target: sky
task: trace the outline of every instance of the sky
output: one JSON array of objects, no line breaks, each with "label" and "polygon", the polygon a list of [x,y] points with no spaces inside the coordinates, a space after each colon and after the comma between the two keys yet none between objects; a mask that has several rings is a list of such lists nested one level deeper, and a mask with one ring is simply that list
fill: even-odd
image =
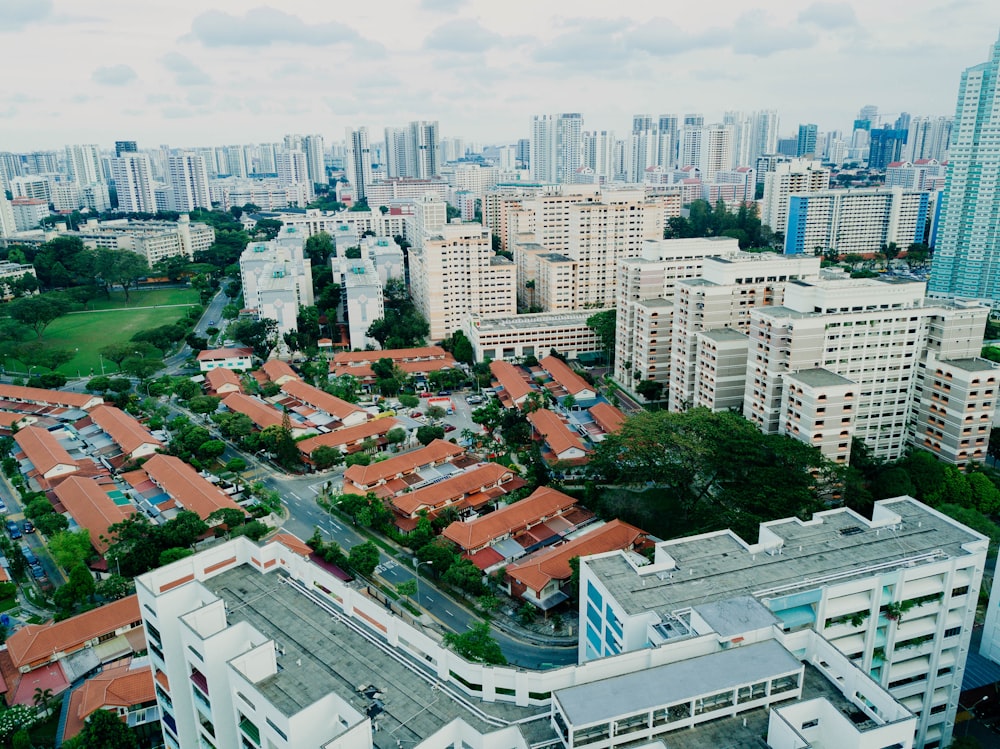
[{"label": "sky", "polygon": [[167,144],[177,147],[278,141],[287,133],[321,133],[329,143],[343,140],[345,127],[369,126],[373,141],[381,139],[382,128],[419,119],[438,120],[441,137],[460,136],[477,143],[510,143],[528,136],[532,114],[581,112],[585,129],[629,131],[633,114],[703,112],[707,122],[720,121],[725,110],[777,109],[783,135],[792,135],[800,122],[816,122],[821,130],[848,129],[861,106],[874,103],[885,114],[953,115],[961,70],[985,60],[1000,31],[1000,4],[994,0],[714,0],[710,2],[635,0],[622,6],[602,0],[311,0],[255,5],[253,0],[0,0],[0,42],[4,63],[0,84],[0,151],[55,149],[69,143],[97,143],[106,149],[116,140],[137,140],[141,148]]}]

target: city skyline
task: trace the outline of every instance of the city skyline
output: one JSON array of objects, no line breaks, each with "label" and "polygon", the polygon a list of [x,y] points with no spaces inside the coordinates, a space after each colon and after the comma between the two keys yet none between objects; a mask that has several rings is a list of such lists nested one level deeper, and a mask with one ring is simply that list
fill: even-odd
[{"label": "city skyline", "polygon": [[[126,136],[148,147],[165,143],[182,147],[270,141],[287,132],[315,132],[336,143],[346,127],[367,126],[374,133],[415,120],[439,120],[442,137],[458,136],[485,143],[511,142],[529,133],[532,114],[581,111],[585,129],[628,131],[633,113],[704,112],[707,122],[720,121],[725,110],[777,109],[783,137],[796,133],[799,123],[817,123],[820,130],[848,129],[861,106],[872,103],[888,114],[953,115],[957,76],[984,57],[1000,26],[1000,8],[977,0],[916,4],[841,2],[742,4],[726,1],[709,7],[691,6],[674,18],[658,17],[654,6],[610,17],[604,5],[589,1],[573,4],[573,19],[522,1],[496,6],[477,0],[431,0],[383,5],[378,15],[360,6],[339,9],[302,2],[291,12],[264,5],[248,9],[230,0],[221,0],[208,9],[189,0],[174,2],[169,17],[117,0],[106,0],[84,13],[64,0],[9,0],[0,5],[0,35],[9,59],[33,60],[6,79],[0,111],[6,150],[27,151],[95,141],[105,147]],[[43,46],[61,53],[39,57],[34,51]],[[919,91],[900,82],[920,81]],[[947,22],[948,36],[937,33]]]}]

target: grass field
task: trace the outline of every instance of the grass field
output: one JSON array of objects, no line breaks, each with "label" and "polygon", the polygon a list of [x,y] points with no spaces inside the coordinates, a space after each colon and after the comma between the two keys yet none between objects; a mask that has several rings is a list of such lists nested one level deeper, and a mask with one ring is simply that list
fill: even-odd
[{"label": "grass field", "polygon": [[[198,305],[198,293],[190,289],[157,289],[132,293],[129,304],[125,307],[123,295],[119,292],[113,293],[111,300],[100,300],[94,304],[96,310],[69,314],[54,321],[43,333],[42,345],[46,347],[76,350],[76,356],[57,370],[71,377],[101,374],[101,363],[98,351],[109,344],[127,341],[138,331],[172,323],[180,319],[191,305]],[[114,374],[116,370],[114,363],[105,360],[104,369],[106,374]],[[9,370],[25,371],[24,366],[11,362]],[[184,306],[165,306],[161,305],[188,305]]]}]

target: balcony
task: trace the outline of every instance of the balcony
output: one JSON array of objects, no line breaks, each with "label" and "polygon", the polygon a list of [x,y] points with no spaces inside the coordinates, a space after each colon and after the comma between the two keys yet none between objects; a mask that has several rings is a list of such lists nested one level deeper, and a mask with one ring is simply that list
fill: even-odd
[{"label": "balcony", "polygon": [[209,696],[209,691],[207,683],[207,678],[197,669],[192,669],[190,680],[206,697]]}]

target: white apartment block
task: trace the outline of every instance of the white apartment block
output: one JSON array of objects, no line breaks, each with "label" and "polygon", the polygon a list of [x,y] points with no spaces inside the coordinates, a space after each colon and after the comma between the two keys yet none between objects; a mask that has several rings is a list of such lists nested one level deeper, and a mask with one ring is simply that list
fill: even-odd
[{"label": "white apartment block", "polygon": [[[989,540],[907,498],[879,502],[872,522],[846,511],[825,512],[808,523],[793,519],[762,525],[760,543],[749,545],[727,532],[658,544],[654,562],[618,552],[581,559],[581,663],[546,670],[470,663],[309,559],[306,545],[285,533],[261,547],[244,537],[230,541],[138,577],[136,583],[167,747],[182,749],[216,746],[414,749],[516,749],[588,746],[603,749],[677,738],[692,746],[723,746],[732,739],[784,749],[819,745],[850,749],[889,747],[935,749],[950,739],[975,601]],[[839,619],[845,615],[863,624],[847,627]]]},{"label": "white apartment block", "polygon": [[749,341],[747,334],[731,328],[725,327],[700,332],[696,334],[694,407],[702,406],[714,411],[737,410],[742,409]]},{"label": "white apartment block", "polygon": [[99,146],[92,144],[85,144],[81,145],[69,145],[65,146],[66,166],[67,172],[71,180],[81,185],[88,185],[104,181],[104,175],[101,166],[101,156]]},{"label": "white apartment block", "polygon": [[501,241],[501,248],[507,250],[507,239],[508,235],[507,228],[508,207],[516,209],[521,208],[524,200],[533,197],[541,192],[544,187],[540,184],[524,184],[515,182],[498,184],[491,190],[486,191],[483,196],[482,210],[483,224],[488,228],[492,235],[499,237]]},{"label": "white apartment block", "polygon": [[154,194],[150,158],[145,154],[124,151],[121,155],[111,161],[113,178],[118,197],[119,209],[123,212],[138,212],[153,213],[157,211]]},{"label": "white apartment block", "polygon": [[737,239],[717,237],[679,240],[649,239],[642,244],[639,256],[619,261],[616,303],[617,315],[616,348],[614,377],[629,388],[632,380],[649,379],[666,384],[669,376],[673,300],[677,280],[701,277],[705,258],[711,256],[735,256],[739,251]]},{"label": "white apartment block", "polygon": [[208,249],[215,242],[215,231],[211,226],[199,223],[191,223],[188,214],[182,214],[177,222],[163,221],[142,221],[127,219],[119,219],[103,222],[91,218],[76,232],[60,230],[61,234],[79,237],[87,247],[127,250],[137,253],[145,257],[150,266],[165,258],[179,256],[192,260],[195,254]]},{"label": "white apartment block", "polygon": [[820,162],[801,159],[795,159],[791,161],[775,163],[772,171],[768,171],[764,177],[764,191],[760,209],[762,223],[768,226],[775,232],[786,233],[789,198],[792,194],[798,194],[830,189],[830,170],[822,166]]},{"label": "white apartment block", "polygon": [[548,355],[554,349],[571,360],[582,354],[603,351],[603,346],[596,333],[585,324],[588,317],[603,310],[582,310],[573,312],[549,312],[515,315],[471,315],[466,330],[477,361],[500,360],[516,361],[531,355],[541,358]]},{"label": "white apartment block", "polygon": [[50,215],[49,202],[43,199],[18,197],[13,199],[10,204],[13,215],[15,229],[19,232],[37,229],[41,220]]},{"label": "white apartment block", "polygon": [[537,115],[532,118],[529,162],[532,179],[547,183],[570,183],[576,171],[582,164],[581,144],[583,117],[575,112],[549,115]]},{"label": "white apartment block", "polygon": [[[996,366],[978,358],[988,309],[972,303],[925,302],[923,283],[860,279],[833,281],[802,281],[786,286],[783,306],[750,310],[750,345],[743,413],[765,433],[787,432],[788,402],[784,392],[786,376],[805,370],[825,370],[853,382],[853,429],[839,430],[835,454],[849,454],[851,436],[861,438],[879,459],[897,460],[909,445],[925,447],[947,462],[963,466],[971,460],[983,459],[996,404],[992,382],[996,382]],[[818,417],[815,430],[792,434],[809,442],[826,438],[830,423]],[[852,426],[843,414],[838,417],[847,428]]]},{"label": "white apartment block", "polygon": [[245,307],[252,310],[258,319],[272,319],[278,321],[279,335],[297,330],[297,317],[300,307],[313,305],[311,261],[304,256],[305,234],[292,227],[283,226],[277,238],[269,242],[250,243],[240,257],[240,268]]},{"label": "white apartment block", "polygon": [[699,166],[704,182],[714,183],[717,173],[730,171],[739,165],[735,163],[734,141],[735,135],[733,126],[716,124],[704,128],[701,141]]},{"label": "white apartment block", "polygon": [[[797,439],[818,449],[824,457],[835,463],[846,464],[850,457],[850,441],[853,434],[858,401],[856,384],[850,380],[826,369],[807,369],[784,375],[784,387],[782,392],[780,433]],[[744,381],[748,357],[744,356]],[[742,394],[739,402],[742,407]]]},{"label": "white apartment block", "polygon": [[170,188],[173,209],[182,212],[187,212],[197,208],[211,209],[211,201],[207,169],[204,158],[194,153],[185,153],[167,157],[168,181]]},{"label": "white apartment block", "polygon": [[445,224],[435,233],[424,233],[422,241],[410,250],[411,295],[417,307],[430,324],[430,339],[439,341],[466,327],[469,314],[516,314],[516,268],[513,262],[493,252],[489,232],[479,224]]},{"label": "white apartment block", "polygon": [[854,189],[817,191],[806,194],[794,194],[789,197],[787,226],[784,248],[785,254],[801,254],[830,249],[842,254],[869,254],[878,252],[884,245],[894,243],[901,249],[923,241],[929,213],[929,197],[928,192],[892,187],[886,188]]},{"label": "white apartment block", "polygon": [[309,237],[324,231],[333,238],[342,226],[348,227],[359,236],[367,231],[372,231],[377,236],[389,237],[402,236],[408,238],[412,237],[411,223],[412,213],[393,210],[383,215],[379,210],[330,212],[317,209],[307,209],[303,211],[289,212],[279,212],[278,218],[283,222],[283,227],[295,228]]},{"label": "white apartment block", "polygon": [[[378,348],[378,342],[367,335],[367,331],[373,322],[385,316],[383,289],[383,284],[375,267],[370,259],[346,261],[349,266],[343,275],[344,293],[344,301],[350,345],[351,349]],[[337,258],[332,258],[336,270]]]},{"label": "white apartment block", "polygon": [[74,182],[52,182],[50,185],[50,191],[52,207],[57,212],[68,212],[79,209],[83,204],[82,196],[79,185]]},{"label": "white apartment block", "polygon": [[285,150],[276,154],[276,161],[277,177],[280,183],[286,185],[302,185],[306,203],[314,198],[314,188],[308,172],[308,161],[305,153],[300,150]]},{"label": "white apartment block", "polygon": [[400,201],[412,201],[427,195],[433,195],[443,201],[447,199],[449,188],[448,183],[442,179],[421,179],[404,177],[376,180],[367,186],[365,195],[372,210],[377,210],[382,206],[387,206]]},{"label": "white apartment block", "polygon": [[[577,263],[567,256],[549,251],[539,244],[529,241],[519,241],[514,248],[514,261],[517,267],[518,286],[517,291],[519,304],[526,309],[539,309],[543,311],[565,311],[577,309]],[[532,234],[522,235],[527,239],[533,238]]]},{"label": "white apartment block", "polygon": [[27,275],[35,277],[36,273],[33,265],[4,261],[0,263],[0,297],[4,301],[8,301],[14,297],[6,281],[20,279]]},{"label": "white apartment block", "polygon": [[821,261],[815,257],[775,255],[771,253],[739,253],[726,257],[709,257],[704,260],[701,277],[677,281],[670,349],[669,408],[679,412],[695,404],[699,385],[698,348],[698,333],[727,327],[746,334],[750,326],[752,311],[756,308],[781,304],[788,289],[801,279],[818,278]]},{"label": "white apartment block", "polygon": [[368,236],[362,239],[361,244],[362,257],[367,257],[373,264],[383,287],[390,279],[405,279],[405,262],[403,250],[393,238],[385,236],[376,237]]},{"label": "white apartment block", "polygon": [[[942,748],[951,740],[988,544],[987,538],[908,497],[877,501],[871,521],[845,508],[816,514],[810,522],[793,518],[761,524],[757,543],[749,543],[728,531],[657,543],[652,562],[621,551],[580,560],[580,661],[597,663],[621,653],[673,652],[701,667],[661,674],[675,685],[669,704],[651,704],[640,697],[652,681],[620,676],[602,683],[604,702],[595,701],[589,714],[572,715],[567,734],[605,748],[636,740],[669,739],[669,726],[687,727],[715,717],[735,715],[774,694],[803,688],[814,669],[863,707],[831,709],[806,699],[787,708],[771,709],[768,746],[792,749],[805,746]],[[768,644],[769,673],[752,673],[734,656]],[[789,678],[793,665],[775,644],[808,664],[807,674]],[[626,713],[625,688],[637,719],[610,713]],[[848,730],[851,724],[874,733],[859,737]],[[570,708],[557,693],[555,711]],[[596,697],[596,684],[577,689]],[[892,732],[908,722],[908,732]],[[722,654],[735,660],[724,664]]]},{"label": "white apartment block", "polygon": [[15,177],[10,180],[10,190],[14,199],[23,198],[43,200],[47,203],[52,201],[50,180],[46,177],[40,176],[28,175],[24,176]]},{"label": "white apartment block", "polygon": [[886,170],[885,181],[885,187],[899,187],[909,190],[943,190],[946,176],[947,166],[934,159],[920,159],[913,162],[907,161],[890,163]]},{"label": "white apartment block", "polygon": [[0,238],[5,238],[14,235],[18,230],[15,217],[11,203],[6,197],[6,194],[0,189]]},{"label": "white apartment block", "polygon": [[491,166],[482,166],[478,164],[461,164],[442,168],[441,173],[455,191],[466,191],[474,194],[477,198],[482,199],[486,192],[493,189],[497,184],[499,176],[499,168]]},{"label": "white apartment block", "polygon": [[305,187],[298,185],[283,185],[275,178],[255,180],[233,177],[211,180],[209,184],[211,201],[225,210],[250,204],[258,206],[262,211],[272,211],[287,208],[292,205],[304,205],[306,201]]}]

